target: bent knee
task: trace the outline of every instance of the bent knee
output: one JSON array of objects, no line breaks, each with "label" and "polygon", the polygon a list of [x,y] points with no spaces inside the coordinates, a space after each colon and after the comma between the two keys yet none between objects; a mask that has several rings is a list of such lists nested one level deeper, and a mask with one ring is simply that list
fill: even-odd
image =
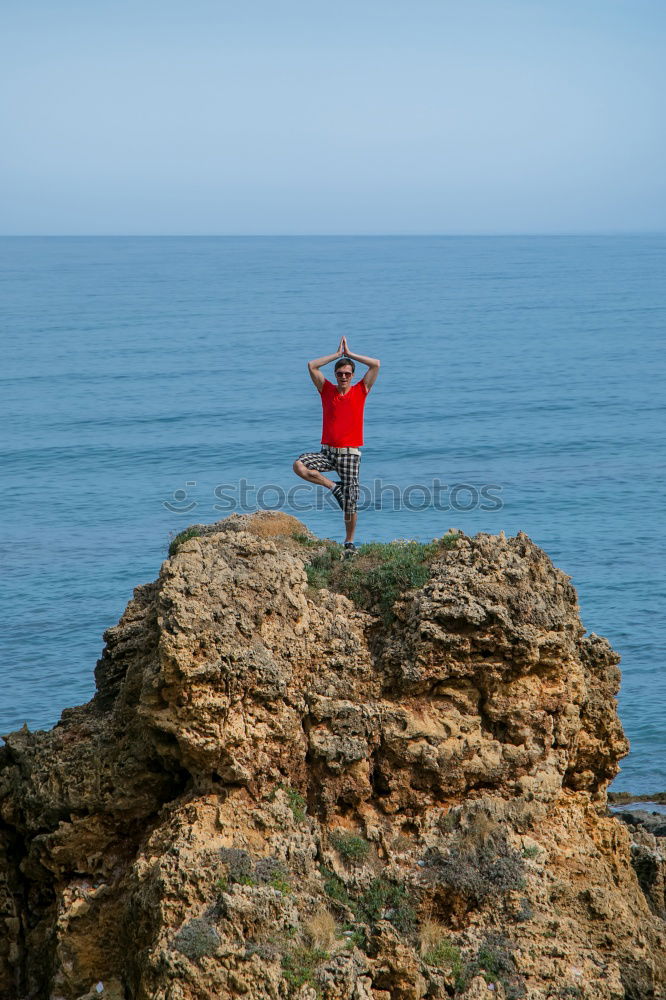
[{"label": "bent knee", "polygon": [[299,474],[306,469],[300,459],[296,459],[293,463],[292,468],[295,473]]}]

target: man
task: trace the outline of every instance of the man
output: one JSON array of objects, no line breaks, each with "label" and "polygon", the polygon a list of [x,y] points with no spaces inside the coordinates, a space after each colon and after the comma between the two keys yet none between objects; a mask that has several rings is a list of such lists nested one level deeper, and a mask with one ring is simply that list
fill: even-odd
[{"label": "man", "polygon": [[[350,351],[345,337],[341,338],[337,353],[308,362],[309,375],[321,396],[323,414],[322,451],[301,454],[292,466],[296,474],[307,481],[330,489],[337,502],[343,510],[346,533],[344,547],[346,554],[355,552],[354,536],[357,522],[357,509],[360,459],[363,442],[363,412],[366,398],[379,373],[380,361],[355,354]],[[352,386],[351,381],[355,368],[354,360],[369,367],[362,380]],[[320,369],[334,360],[336,385],[326,379]],[[322,473],[334,470],[340,476],[340,482],[334,482]]]}]

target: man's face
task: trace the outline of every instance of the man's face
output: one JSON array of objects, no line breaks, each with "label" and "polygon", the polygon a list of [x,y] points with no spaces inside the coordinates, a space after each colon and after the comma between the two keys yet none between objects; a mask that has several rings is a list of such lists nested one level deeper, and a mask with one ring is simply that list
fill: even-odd
[{"label": "man's face", "polygon": [[341,391],[346,391],[349,387],[351,383],[352,371],[351,367],[347,365],[342,365],[335,373],[337,381],[337,388]]}]

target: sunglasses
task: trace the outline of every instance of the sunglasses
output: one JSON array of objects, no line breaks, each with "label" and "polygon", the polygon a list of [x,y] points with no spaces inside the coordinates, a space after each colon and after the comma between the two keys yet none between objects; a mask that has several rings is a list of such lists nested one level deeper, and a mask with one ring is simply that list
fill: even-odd
[{"label": "sunglasses", "polygon": [[335,373],[338,378],[342,377],[346,378],[350,378],[353,374],[350,372],[341,372],[339,371]]}]

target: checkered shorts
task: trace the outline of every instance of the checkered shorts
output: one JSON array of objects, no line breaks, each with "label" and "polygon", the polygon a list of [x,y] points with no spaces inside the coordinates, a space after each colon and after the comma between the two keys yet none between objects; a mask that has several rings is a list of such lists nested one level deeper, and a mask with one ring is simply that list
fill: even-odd
[{"label": "checkered shorts", "polygon": [[334,471],[339,475],[343,490],[343,509],[345,514],[356,513],[359,493],[359,472],[361,455],[336,452],[326,445],[322,445],[322,450],[318,452],[303,453],[298,458],[308,469],[321,472]]}]

